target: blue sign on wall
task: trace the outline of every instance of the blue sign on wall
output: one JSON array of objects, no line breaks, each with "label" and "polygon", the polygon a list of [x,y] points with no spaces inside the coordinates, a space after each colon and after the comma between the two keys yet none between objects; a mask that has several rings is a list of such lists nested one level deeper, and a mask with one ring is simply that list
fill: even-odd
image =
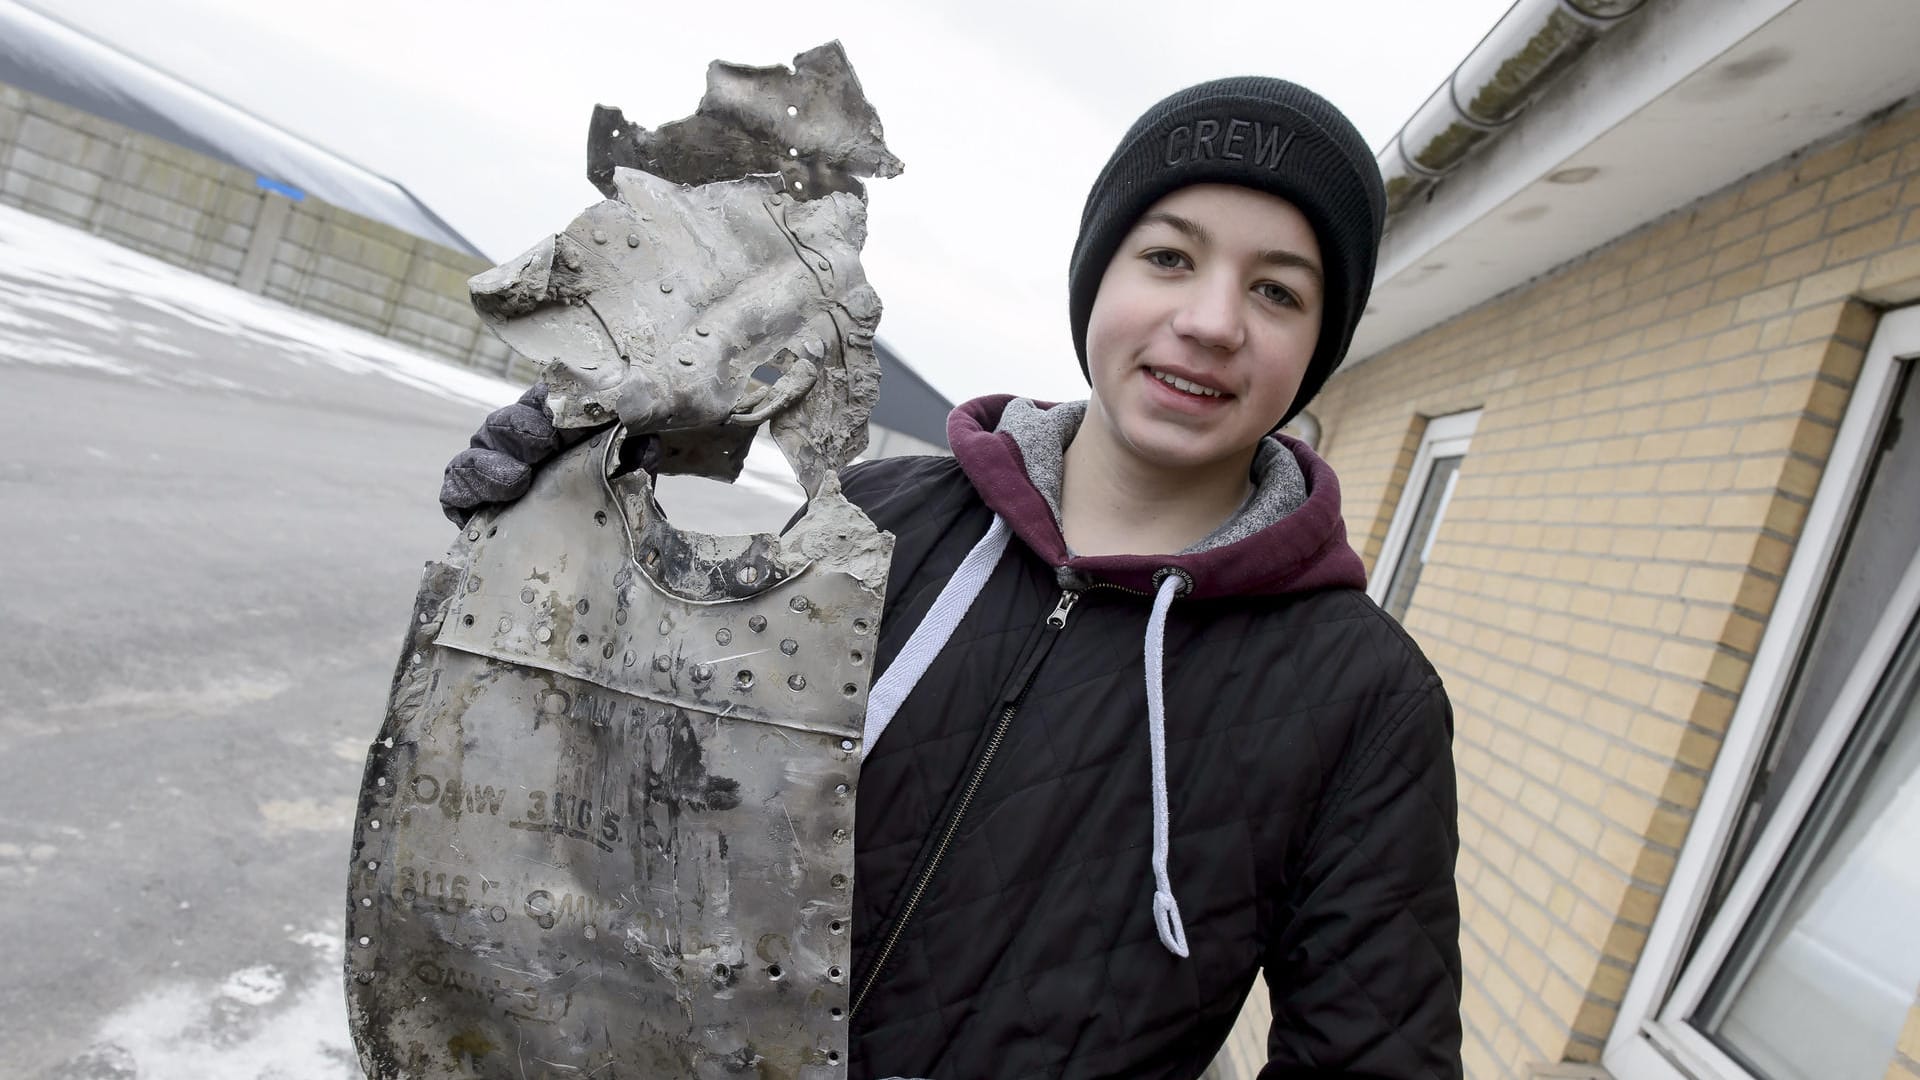
[{"label": "blue sign on wall", "polygon": [[284,196],[296,202],[304,200],[304,192],[298,188],[265,176],[256,176],[256,185],[261,188]]}]

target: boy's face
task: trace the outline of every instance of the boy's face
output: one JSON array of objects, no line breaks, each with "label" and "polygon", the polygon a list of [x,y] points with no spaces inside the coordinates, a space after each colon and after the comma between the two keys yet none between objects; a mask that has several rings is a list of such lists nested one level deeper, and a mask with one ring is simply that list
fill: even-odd
[{"label": "boy's face", "polygon": [[1089,317],[1086,347],[1092,390],[1089,417],[1127,453],[1150,467],[1187,470],[1218,464],[1244,468],[1252,449],[1289,409],[1317,345],[1323,312],[1322,261],[1315,233],[1298,208],[1277,196],[1236,185],[1204,184],[1179,189],[1156,202],[1129,231],[1105,272]]}]

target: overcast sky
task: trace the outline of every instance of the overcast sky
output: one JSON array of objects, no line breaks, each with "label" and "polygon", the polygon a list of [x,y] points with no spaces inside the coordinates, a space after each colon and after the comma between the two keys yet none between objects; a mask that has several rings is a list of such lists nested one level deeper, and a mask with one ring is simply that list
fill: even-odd
[{"label": "overcast sky", "polygon": [[494,259],[505,260],[561,227],[600,196],[584,178],[586,121],[595,102],[619,106],[649,128],[693,111],[711,58],[771,65],[830,38],[842,41],[907,172],[870,185],[870,236],[863,263],[886,305],[880,336],[950,399],[1002,391],[1053,399],[1085,396],[1066,327],[1066,267],[1087,187],[1132,119],[1166,93],[1215,76],[1270,73],[1308,85],[1341,106],[1378,150],[1503,14],[1511,0],[1112,0],[1084,3],[1061,0],[792,4],[739,0],[693,0],[680,4],[570,0],[350,0],[292,5],[246,0],[32,0],[28,2],[405,185]]}]

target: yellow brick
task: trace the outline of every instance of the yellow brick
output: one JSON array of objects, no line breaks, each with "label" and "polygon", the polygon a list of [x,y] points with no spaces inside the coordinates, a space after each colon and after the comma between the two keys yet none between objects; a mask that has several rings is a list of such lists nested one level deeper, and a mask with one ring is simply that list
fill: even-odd
[{"label": "yellow brick", "polygon": [[1829,266],[1847,263],[1886,251],[1897,244],[1902,221],[1897,217],[1888,216],[1859,226],[1834,237],[1830,245],[1827,258]]},{"label": "yellow brick", "polygon": [[[1867,289],[1885,289],[1920,277],[1920,245],[1906,245],[1896,250],[1877,256],[1869,262],[1863,281]],[[1920,178],[1914,181],[1915,188],[1920,190]]]},{"label": "yellow brick", "polygon": [[1824,191],[1824,184],[1815,183],[1802,186],[1791,192],[1782,196],[1768,205],[1764,226],[1770,230],[1799,218],[1821,204]]},{"label": "yellow brick", "polygon": [[1824,197],[1828,202],[1840,202],[1882,185],[1892,178],[1898,155],[1896,151],[1879,154],[1839,173],[1829,180]]},{"label": "yellow brick", "polygon": [[1794,307],[1806,307],[1849,295],[1856,290],[1864,279],[1865,266],[1858,263],[1850,263],[1820,272],[1802,280],[1795,294]]},{"label": "yellow brick", "polygon": [[1795,171],[1796,176],[1804,183],[1834,174],[1855,161],[1859,147],[1858,140],[1848,139],[1835,144],[1812,155],[1803,161]]},{"label": "yellow brick", "polygon": [[1827,245],[1826,241],[1815,241],[1773,257],[1768,263],[1763,282],[1768,285],[1801,279],[1819,270],[1824,264]]},{"label": "yellow brick", "polygon": [[1825,232],[1826,208],[1817,208],[1792,221],[1770,227],[1765,237],[1762,252],[1765,256],[1775,256],[1813,242]]}]

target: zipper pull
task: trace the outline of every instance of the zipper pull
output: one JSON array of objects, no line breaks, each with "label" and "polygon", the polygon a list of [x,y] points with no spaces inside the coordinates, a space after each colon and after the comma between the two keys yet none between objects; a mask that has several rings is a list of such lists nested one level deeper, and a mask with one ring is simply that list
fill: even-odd
[{"label": "zipper pull", "polygon": [[1080,598],[1080,593],[1073,590],[1063,590],[1060,598],[1046,620],[1049,627],[1056,629],[1063,629],[1072,610]]}]

